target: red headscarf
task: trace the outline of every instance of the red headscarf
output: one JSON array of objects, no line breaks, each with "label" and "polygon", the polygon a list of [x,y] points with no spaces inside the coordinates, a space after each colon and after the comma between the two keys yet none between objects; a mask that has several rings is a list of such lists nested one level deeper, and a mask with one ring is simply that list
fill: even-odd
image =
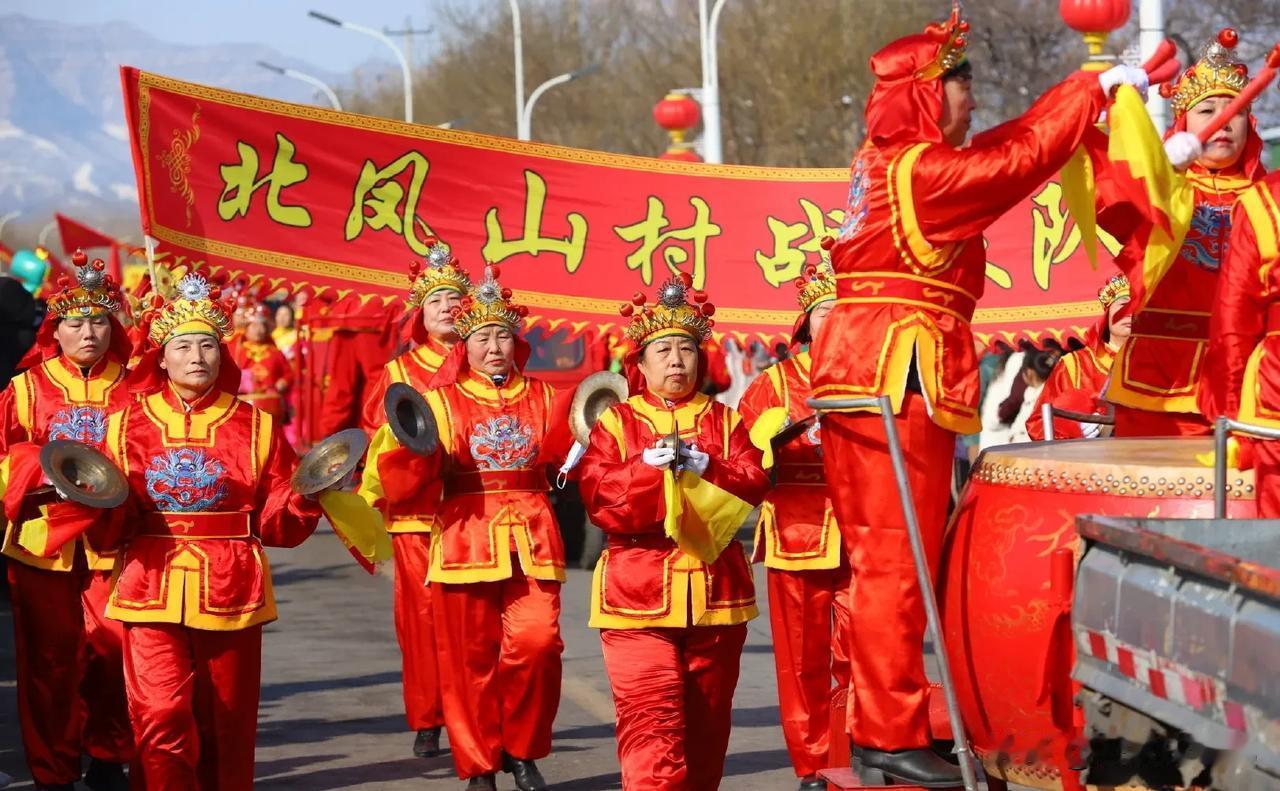
[{"label": "red headscarf", "polygon": [[935,59],[940,49],[940,43],[935,35],[927,32],[901,38],[882,48],[870,58],[870,67],[876,81],[866,105],[865,116],[868,142],[878,146],[909,142],[941,143],[943,139],[940,123],[943,97],[942,81],[938,79],[921,80],[915,74]]}]

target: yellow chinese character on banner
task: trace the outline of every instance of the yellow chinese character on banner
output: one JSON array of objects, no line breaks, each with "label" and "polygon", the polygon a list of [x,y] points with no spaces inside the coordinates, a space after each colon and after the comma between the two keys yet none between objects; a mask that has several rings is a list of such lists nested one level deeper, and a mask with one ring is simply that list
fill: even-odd
[{"label": "yellow chinese character on banner", "polygon": [[580,266],[584,257],[588,228],[587,220],[578,212],[571,212],[565,215],[571,232],[566,238],[542,236],[542,223],[547,191],[545,180],[533,170],[525,170],[526,196],[522,233],[519,237],[511,239],[504,238],[496,207],[490,208],[485,216],[486,240],[482,253],[486,261],[497,264],[514,255],[525,254],[536,256],[545,251],[564,256],[566,270],[573,274]]},{"label": "yellow chinese character on banner", "polygon": [[237,216],[247,216],[254,193],[263,186],[267,186],[267,212],[271,219],[280,224],[298,227],[309,227],[311,223],[310,212],[302,206],[286,205],[281,202],[281,192],[287,187],[303,182],[308,174],[307,165],[292,160],[296,150],[294,143],[280,133],[276,133],[276,150],[270,171],[258,179],[259,157],[257,150],[243,142],[237,142],[238,163],[221,165],[219,169],[224,186],[217,208],[218,214],[226,222]]},{"label": "yellow chinese character on banner", "polygon": [[[706,245],[708,238],[720,235],[722,228],[710,221],[710,209],[705,200],[696,196],[689,199],[695,211],[695,220],[689,227],[666,230],[670,223],[664,213],[665,207],[659,198],[650,195],[647,202],[647,212],[644,220],[628,226],[615,226],[614,231],[624,242],[642,242],[625,260],[629,269],[639,269],[645,285],[653,285],[653,255],[661,249],[663,261],[671,272],[688,271],[693,276],[694,288],[701,289],[705,285]],[[690,251],[680,246],[663,246],[675,241],[692,243],[692,269],[682,267],[690,258]]]},{"label": "yellow chinese character on banner", "polygon": [[[1039,209],[1032,208],[1033,231],[1032,254],[1032,271],[1035,282],[1043,290],[1049,290],[1051,267],[1067,261],[1081,245],[1081,233],[1078,225],[1072,221],[1062,201],[1062,188],[1058,182],[1048,182],[1041,191],[1032,197],[1032,201]],[[1098,237],[1104,248],[1113,255],[1119,252],[1121,246],[1115,238],[1099,228]]]},{"label": "yellow chinese character on banner", "polygon": [[[411,150],[380,170],[371,159],[365,161],[355,187],[352,206],[346,222],[344,238],[348,241],[356,240],[366,225],[374,231],[389,228],[403,237],[409,248],[418,255],[427,255],[429,245],[426,240],[435,235],[425,220],[418,216],[418,208],[430,164],[423,154]],[[408,188],[398,180],[405,173],[409,173]]]},{"label": "yellow chinese character on banner", "polygon": [[[774,216],[767,217],[767,224],[774,243],[773,253],[769,256],[762,250],[755,251],[755,259],[767,282],[776,287],[794,280],[802,274],[806,259],[805,253],[820,255],[822,238],[837,235],[846,213],[839,208],[824,214],[820,207],[808,199],[801,199],[799,203],[805,216],[804,222],[788,223]],[[832,225],[827,224],[828,219],[832,221]]]}]

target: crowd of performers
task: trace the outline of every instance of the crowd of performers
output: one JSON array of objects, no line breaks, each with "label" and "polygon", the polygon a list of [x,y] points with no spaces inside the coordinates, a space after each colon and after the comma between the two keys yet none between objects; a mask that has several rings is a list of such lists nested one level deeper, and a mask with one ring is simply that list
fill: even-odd
[{"label": "crowd of performers", "polygon": [[[758,614],[751,562],[764,563],[783,735],[801,789],[823,788],[834,733],[846,732],[856,762],[896,780],[929,788],[959,785],[959,769],[931,740],[922,599],[898,501],[882,417],[869,408],[814,411],[807,400],[890,397],[926,550],[936,576],[952,478],[953,446],[980,428],[981,373],[970,323],[985,280],[984,229],[1084,151],[1096,180],[1097,222],[1122,244],[1114,276],[1102,276],[1098,325],[1051,372],[1034,374],[1039,401],[1082,414],[1114,411],[1116,436],[1205,434],[1219,414],[1280,428],[1280,273],[1280,178],[1262,176],[1260,141],[1247,108],[1202,145],[1195,135],[1247,82],[1226,33],[1168,87],[1175,119],[1140,191],[1114,153],[1124,103],[1151,87],[1143,69],[1124,65],[1070,76],[1009,123],[969,137],[974,72],[964,54],[965,24],[957,17],[887,45],[870,59],[876,81],[866,108],[867,139],[854,158],[849,212],[827,260],[800,276],[792,353],[753,382],[735,409],[705,394],[715,309],[683,274],[621,306],[626,331],[621,366],[630,396],[600,415],[584,444],[572,440],[568,394],[526,375],[525,311],[493,267],[469,275],[442,242],[410,274],[405,352],[368,375],[364,398],[337,376],[324,397],[356,413],[371,442],[356,488],[366,510],[392,536],[395,629],[403,657],[404,706],[416,756],[440,755],[442,731],[467,789],[492,789],[503,771],[523,790],[548,788],[536,762],[550,754],[562,675],[559,619],[566,553],[548,494],[558,473],[577,480],[588,517],[607,537],[590,590],[590,625],[598,630],[616,709],[616,740],[624,788],[711,791],[721,783],[747,622]],[[117,321],[127,300],[99,263],[75,256],[76,279],[60,282],[22,371],[0,395],[0,489],[15,633],[20,730],[36,787],[69,790],[81,777],[91,789],[250,789],[252,781],[263,625],[276,618],[266,546],[295,547],[312,533],[331,500],[298,494],[289,484],[298,459],[285,432],[299,405],[293,373],[299,342],[288,305],[277,312],[191,272],[168,298],[152,293],[135,306],[132,329]],[[63,438],[101,447],[125,473],[126,504],[106,512],[67,500],[41,478],[40,447]],[[423,393],[440,435],[430,451],[404,448],[387,423],[382,396],[396,382]],[[1257,467],[1260,515],[1280,517],[1280,449],[1265,441],[1240,448],[1238,463]],[[378,331],[320,311],[309,331],[374,336]],[[753,559],[734,534],[758,506]],[[1097,437],[1098,427],[1069,421],[1060,435]],[[333,365],[370,365],[351,345]],[[1038,408],[1029,409],[1028,435],[1044,437]]]}]

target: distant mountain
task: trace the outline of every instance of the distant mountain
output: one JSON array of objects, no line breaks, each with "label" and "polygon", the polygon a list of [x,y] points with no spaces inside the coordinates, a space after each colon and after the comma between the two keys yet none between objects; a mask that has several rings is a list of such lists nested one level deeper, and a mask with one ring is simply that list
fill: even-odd
[{"label": "distant mountain", "polygon": [[136,213],[136,188],[128,145],[118,68],[126,64],[181,79],[294,102],[314,102],[316,93],[305,84],[259,67],[260,60],[310,73],[332,84],[336,77],[265,45],[241,44],[190,46],[165,43],[126,23],[86,26],[14,15],[0,15],[0,215],[17,209],[27,216],[59,209],[87,221],[114,224],[127,210]]}]

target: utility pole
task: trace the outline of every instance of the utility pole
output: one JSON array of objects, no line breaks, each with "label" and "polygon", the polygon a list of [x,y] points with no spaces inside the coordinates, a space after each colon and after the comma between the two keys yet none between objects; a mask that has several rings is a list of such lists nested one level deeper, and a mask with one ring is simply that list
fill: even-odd
[{"label": "utility pole", "polygon": [[396,30],[385,28],[383,32],[388,35],[400,35],[404,37],[403,51],[411,69],[413,66],[413,37],[417,35],[428,35],[433,32],[433,27],[429,26],[422,29],[413,29],[411,17],[406,17],[403,30]]}]

